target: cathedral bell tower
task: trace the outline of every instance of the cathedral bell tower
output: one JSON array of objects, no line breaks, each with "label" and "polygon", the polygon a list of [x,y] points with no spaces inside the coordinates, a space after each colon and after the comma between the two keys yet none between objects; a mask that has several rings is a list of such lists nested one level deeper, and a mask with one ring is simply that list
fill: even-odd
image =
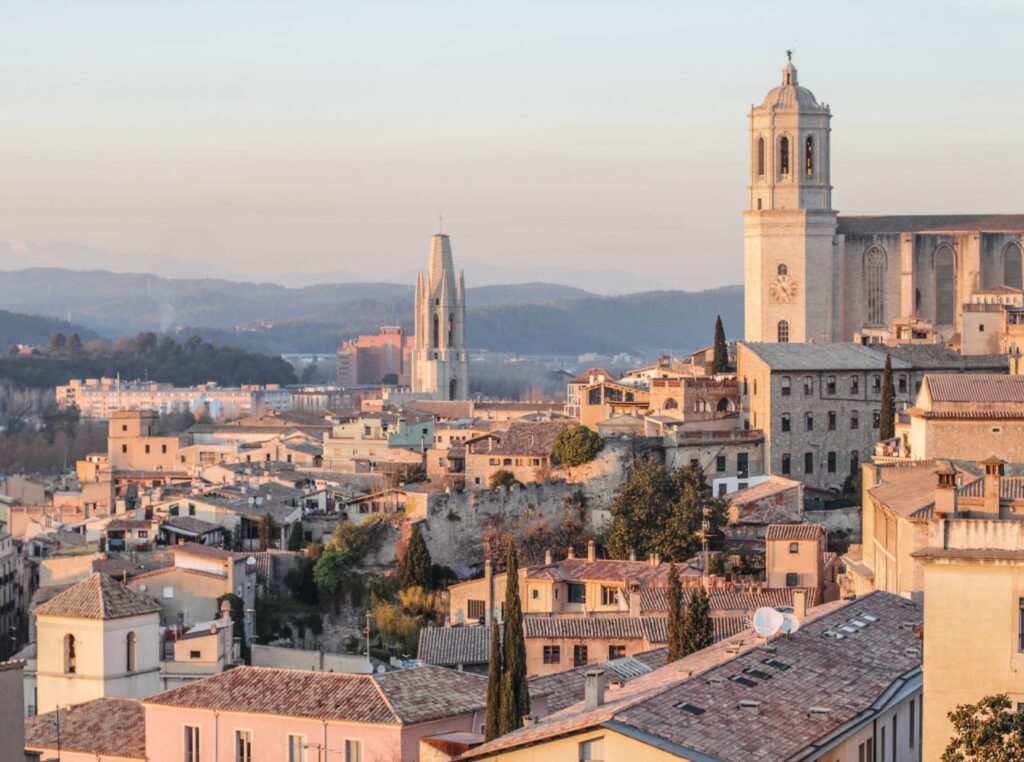
[{"label": "cathedral bell tower", "polygon": [[465,344],[465,313],[464,280],[461,271],[456,278],[448,234],[437,234],[432,237],[427,273],[418,273],[415,295],[415,346],[412,358],[412,391],[443,400],[464,400],[469,398],[468,375],[468,360]]},{"label": "cathedral bell tower", "polygon": [[838,215],[831,207],[830,160],[830,111],[827,105],[818,103],[811,91],[799,85],[796,68],[789,59],[783,70],[781,84],[769,91],[763,102],[749,111],[750,168],[749,207],[744,213],[745,289],[745,340],[759,342],[834,341],[836,272],[834,245]]}]

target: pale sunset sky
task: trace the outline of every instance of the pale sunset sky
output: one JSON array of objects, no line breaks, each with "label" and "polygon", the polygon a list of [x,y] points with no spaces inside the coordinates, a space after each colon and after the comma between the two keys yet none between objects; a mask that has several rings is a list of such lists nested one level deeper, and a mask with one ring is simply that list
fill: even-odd
[{"label": "pale sunset sky", "polygon": [[746,199],[747,109],[777,83],[790,47],[802,82],[832,108],[834,205],[843,213],[1024,212],[1024,1],[701,2],[632,0],[466,0],[366,1],[152,0],[0,1],[0,243],[0,270],[39,264],[271,280],[283,273],[346,273],[382,281],[423,265],[440,210],[457,259],[514,267],[621,268],[667,287],[699,289],[742,281],[741,211]]}]

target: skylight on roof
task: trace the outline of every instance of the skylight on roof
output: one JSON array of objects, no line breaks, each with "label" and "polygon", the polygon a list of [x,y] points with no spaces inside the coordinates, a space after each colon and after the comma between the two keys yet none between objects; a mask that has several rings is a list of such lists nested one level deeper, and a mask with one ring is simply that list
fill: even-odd
[{"label": "skylight on roof", "polygon": [[705,713],[706,710],[700,707],[684,702],[680,702],[674,705],[674,708],[681,710],[695,716],[699,716]]},{"label": "skylight on roof", "polygon": [[776,659],[768,658],[761,661],[766,665],[774,668],[781,671],[786,671],[790,669],[790,665]]},{"label": "skylight on roof", "polygon": [[751,677],[761,680],[768,680],[772,678],[772,675],[764,671],[751,667],[743,670],[743,673]]},{"label": "skylight on roof", "polygon": [[729,680],[748,687],[757,687],[758,683],[754,681],[740,675],[733,675],[729,677]]}]

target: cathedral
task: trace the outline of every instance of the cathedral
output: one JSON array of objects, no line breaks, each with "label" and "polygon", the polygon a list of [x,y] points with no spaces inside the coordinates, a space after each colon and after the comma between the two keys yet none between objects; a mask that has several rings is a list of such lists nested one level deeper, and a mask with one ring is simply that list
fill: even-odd
[{"label": "cathedral", "polygon": [[415,295],[415,343],[412,355],[412,392],[443,400],[469,400],[468,371],[468,359],[465,343],[465,317],[464,280],[461,271],[456,278],[448,235],[437,234],[432,237],[427,273],[418,273]]},{"label": "cathedral", "polygon": [[963,305],[984,297],[979,292],[1022,288],[1022,239],[1024,215],[931,215],[841,216],[832,208],[830,166],[830,108],[798,83],[797,70],[790,60],[782,71],[781,83],[749,112],[750,167],[749,204],[744,214],[745,286],[745,339],[754,342],[862,341],[875,343],[915,338],[957,343],[962,329]]}]

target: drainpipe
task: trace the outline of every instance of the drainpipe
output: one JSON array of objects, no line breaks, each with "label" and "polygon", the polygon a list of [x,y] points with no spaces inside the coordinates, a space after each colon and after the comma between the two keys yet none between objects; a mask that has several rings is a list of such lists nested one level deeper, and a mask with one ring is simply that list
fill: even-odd
[{"label": "drainpipe", "polygon": [[219,712],[214,711],[214,762],[218,762],[219,758]]}]

